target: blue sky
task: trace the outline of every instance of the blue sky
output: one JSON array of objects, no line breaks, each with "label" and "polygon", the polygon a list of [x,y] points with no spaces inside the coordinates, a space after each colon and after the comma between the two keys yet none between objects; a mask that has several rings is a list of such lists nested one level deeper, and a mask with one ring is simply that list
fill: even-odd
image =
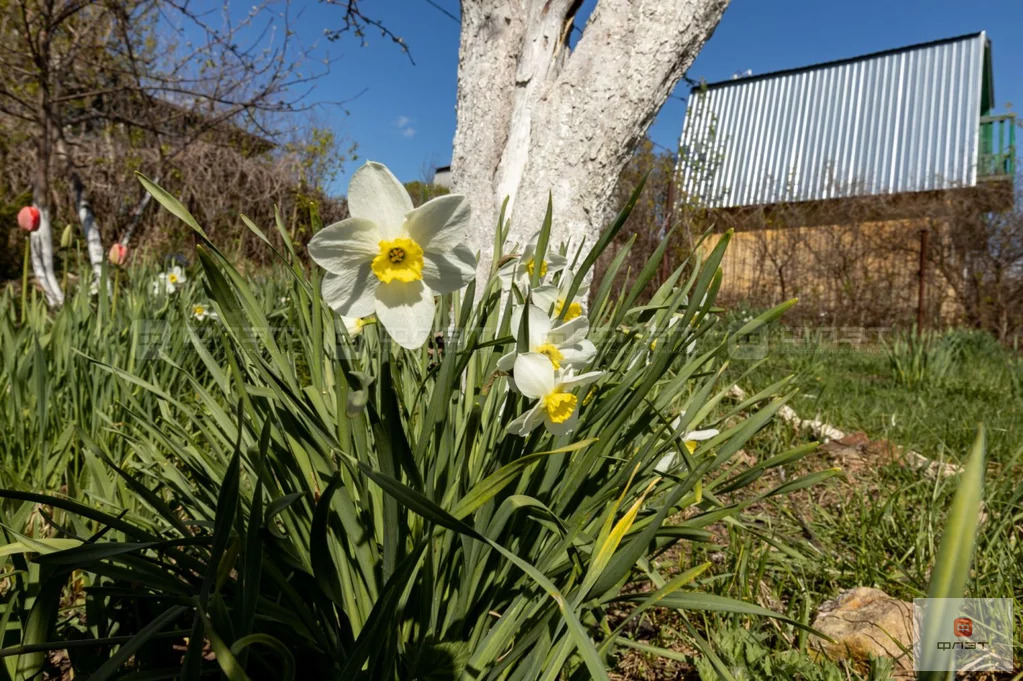
[{"label": "blue sky", "polygon": [[[755,74],[794,67],[983,30],[987,31],[992,43],[997,112],[1015,111],[1010,102],[1023,108],[1023,43],[1019,32],[1023,24],[1023,0],[986,0],[977,3],[960,0],[867,0],[838,2],[830,0],[733,0],[718,27],[692,65],[687,76],[713,82],[750,69]],[[321,117],[331,122],[338,134],[357,143],[359,157],[387,163],[403,182],[422,178],[428,166],[448,164],[455,127],[456,80],[459,25],[434,4],[457,16],[459,1],[455,0],[364,0],[364,10],[408,42],[415,65],[389,40],[370,30],[365,48],[351,35],[334,44],[319,40],[335,61],[328,76],[318,81],[312,99],[345,101],[346,117],[334,109],[323,109]],[[683,81],[665,105],[648,133],[656,143],[674,149],[680,134],[689,87]],[[293,27],[308,41],[316,40],[325,28],[339,26],[340,8],[310,3]],[[333,192],[343,194],[357,163],[349,163],[335,184]]]}]

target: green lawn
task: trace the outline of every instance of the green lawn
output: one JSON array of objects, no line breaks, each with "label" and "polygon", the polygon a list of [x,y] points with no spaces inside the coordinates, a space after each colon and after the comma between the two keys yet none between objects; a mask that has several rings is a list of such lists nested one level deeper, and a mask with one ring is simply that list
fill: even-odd
[{"label": "green lawn", "polygon": [[[1023,362],[1010,350],[1003,349],[981,332],[954,331],[930,340],[918,353],[901,343],[901,353],[884,344],[838,345],[811,340],[798,342],[777,337],[769,341],[770,359],[739,383],[748,388],[767,385],[792,373],[800,392],[790,404],[803,418],[821,414],[830,423],[847,432],[862,430],[873,439],[885,439],[933,458],[960,459],[972,444],[978,424],[984,423],[989,437],[989,460],[1007,463],[1023,448]],[[908,364],[918,357],[923,358],[915,375],[901,378],[893,364],[892,355]],[[735,369],[746,368],[738,362]]]},{"label": "green lawn", "polygon": [[[988,468],[984,500],[988,518],[980,527],[969,596],[1015,597],[1015,654],[1018,673],[1023,656],[1023,465],[1023,395],[1020,390],[1021,359],[981,333],[953,331],[920,344],[905,341],[855,346],[783,340],[779,332],[769,343],[769,355],[758,367],[736,358],[728,375],[751,394],[791,374],[799,393],[789,402],[802,418],[817,417],[848,433],[863,431],[874,441],[884,439],[934,458],[965,459],[981,422],[988,432]],[[875,586],[904,601],[926,595],[930,573],[958,478],[934,480],[894,463],[876,460],[841,461],[821,450],[799,464],[806,470],[843,467],[844,475],[752,509],[744,519],[746,529],[727,528],[715,544],[698,547],[681,564],[715,561],[716,582],[721,593],[761,603],[811,623],[821,603],[854,586]],[[806,641],[789,639],[768,624],[750,630],[757,644],[734,632],[746,625],[733,617],[709,621],[707,630],[725,657],[734,649],[766,655],[775,665],[799,662],[787,672],[805,678],[856,678],[856,670],[813,666],[805,655],[793,658],[791,651]],[[755,437],[749,453],[758,460],[812,439],[811,435],[776,421]],[[673,669],[628,678],[691,678],[701,674],[683,664]],[[753,678],[769,673],[761,661],[736,659],[727,660]],[[860,669],[865,678],[884,678],[883,671],[875,669],[874,676]]]}]

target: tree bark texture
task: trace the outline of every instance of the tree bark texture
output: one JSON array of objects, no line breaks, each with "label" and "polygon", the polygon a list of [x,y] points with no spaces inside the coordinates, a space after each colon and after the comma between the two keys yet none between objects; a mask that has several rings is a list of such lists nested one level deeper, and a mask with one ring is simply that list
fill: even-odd
[{"label": "tree bark texture", "polygon": [[92,290],[93,294],[98,290],[105,253],[101,237],[99,226],[92,210],[87,189],[68,152],[66,143],[62,139],[58,139],[56,145],[57,154],[62,160],[72,187],[75,208],[86,244],[90,264],[93,272]]},{"label": "tree bark texture", "polygon": [[456,126],[452,164],[454,189],[467,195],[473,209],[472,246],[481,250],[481,273],[490,267],[492,238],[503,199],[509,197],[510,240],[521,243],[541,226],[549,195],[554,202],[552,243],[588,241],[592,243],[611,217],[613,194],[619,175],[653,119],[718,22],[729,0],[599,0],[575,46],[569,50],[569,39],[581,0],[463,0]]},{"label": "tree bark texture", "polygon": [[49,118],[46,114],[49,104],[44,94],[41,100],[40,109],[43,114],[40,118],[44,121],[42,133],[37,144],[37,157],[35,161],[35,176],[33,182],[33,203],[40,212],[40,226],[30,237],[31,260],[34,276],[38,286],[42,289],[48,305],[52,307],[60,307],[64,301],[64,296],[54,270],[54,255],[51,222],[51,188],[49,177],[50,151],[51,152]]}]

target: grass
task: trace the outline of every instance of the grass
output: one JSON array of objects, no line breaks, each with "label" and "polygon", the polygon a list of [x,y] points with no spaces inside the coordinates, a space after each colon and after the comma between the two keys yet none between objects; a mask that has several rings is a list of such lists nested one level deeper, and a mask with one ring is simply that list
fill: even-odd
[{"label": "grass", "polygon": [[[1016,674],[1023,663],[1023,480],[1023,396],[1019,393],[1020,357],[980,332],[956,330],[927,336],[922,344],[900,335],[886,344],[836,344],[812,332],[796,343],[791,333],[776,332],[768,341],[769,353],[761,364],[735,357],[728,377],[752,393],[790,375],[799,392],[790,403],[802,418],[817,417],[847,433],[862,431],[873,441],[885,440],[931,457],[963,462],[982,423],[987,428],[989,465],[983,499],[987,515],[979,530],[968,596],[1014,598]],[[821,603],[854,586],[874,586],[903,601],[926,596],[931,572],[959,478],[934,480],[880,457],[876,446],[850,461],[821,449],[799,463],[804,471],[840,466],[844,475],[748,509],[741,521],[756,532],[741,531],[735,524],[715,528],[715,541],[676,558],[683,565],[708,560],[717,592],[771,607],[809,623]],[[758,625],[736,634],[737,621],[715,617],[704,625],[736,677],[765,678],[783,668],[789,678],[884,678],[885,670],[814,666],[805,651],[804,637],[790,638],[775,627]],[[619,667],[625,679],[715,678],[703,660],[680,644],[676,620],[647,621],[648,640],[675,648],[682,658],[669,663],[632,651]],[[753,461],[812,441],[812,436],[777,421],[753,438],[746,452]]]},{"label": "grass", "polygon": [[[151,186],[158,201],[191,225],[201,246],[186,285],[169,297],[148,292],[154,271],[141,267],[117,274],[113,299],[78,288],[58,312],[32,302],[23,323],[18,299],[0,292],[0,328],[5,356],[0,371],[0,504],[4,537],[0,550],[0,679],[67,678],[68,665],[88,678],[230,678],[505,679],[608,678],[607,664],[629,640],[630,614],[667,608],[682,621],[692,647],[710,657],[706,623],[720,616],[735,624],[776,616],[783,636],[797,636],[801,621],[725,594],[700,561],[679,576],[660,570],[661,555],[713,539],[707,528],[783,491],[769,485],[745,495],[754,478],[734,479],[733,459],[782,406],[784,382],[753,404],[722,409],[728,336],[713,337],[720,316],[711,310],[724,241],[704,269],[681,270],[642,308],[634,304],[658,266],[654,259],[623,296],[600,286],[587,313],[600,334],[593,365],[605,371],[579,401],[577,427],[570,435],[538,429],[525,439],[508,432],[508,424],[531,405],[495,366],[501,354],[528,344],[528,314],[512,329],[512,296],[502,297],[494,277],[472,306],[455,293],[442,297],[434,328],[466,330],[465,338],[404,351],[391,344],[378,323],[353,339],[339,318],[321,304],[319,271],[305,266],[288,240],[271,277],[243,276],[174,199]],[[677,438],[689,425],[721,429],[691,452]],[[808,450],[798,447],[753,469],[766,474],[799,460]],[[202,322],[191,318],[191,304],[211,300],[219,318]],[[793,472],[800,486],[822,481],[834,472]],[[580,285],[582,272],[549,283]],[[783,305],[751,325],[766,323],[783,313]],[[674,459],[669,473],[654,467]]]},{"label": "grass", "polygon": [[[734,405],[723,396],[730,381],[775,395],[799,388],[792,406],[804,416],[819,413],[848,432],[857,429],[937,457],[964,458],[980,419],[991,428],[991,471],[970,594],[1019,596],[1021,503],[1018,359],[971,335],[890,349],[776,344],[759,366],[734,356],[725,367],[727,339],[701,294],[718,283],[710,276],[687,282],[688,300],[669,286],[653,301],[691,311],[695,330],[656,347],[636,333],[600,345],[615,378],[599,385],[585,433],[602,439],[583,458],[591,473],[562,457],[526,458],[560,443],[537,436],[524,446],[495,427],[498,390],[488,392],[498,347],[514,343],[492,323],[476,351],[427,349],[375,368],[376,328],[360,340],[354,357],[369,369],[390,371],[399,399],[386,379],[367,384],[337,368],[325,348],[352,348],[337,320],[319,306],[317,281],[298,265],[280,276],[243,277],[213,254],[171,298],[146,293],[156,271],[141,267],[117,274],[120,304],[79,292],[55,315],[33,301],[22,324],[20,301],[0,291],[0,487],[4,495],[3,653],[9,675],[67,662],[99,679],[130,670],[159,678],[187,658],[200,677],[237,656],[243,666],[281,671],[334,663],[354,648],[346,617],[355,622],[360,657],[385,644],[400,676],[430,666],[466,667],[463,638],[505,637],[479,649],[493,678],[541,676],[545,659],[582,679],[605,660],[616,660],[619,678],[738,677],[887,678],[883,664],[867,671],[810,660],[805,629],[821,602],[852,586],[875,585],[904,600],[926,594],[957,481],[929,480],[896,465],[841,462],[811,448],[807,435],[768,417],[776,405]],[[667,448],[657,423],[680,410],[720,430],[722,434],[693,452],[702,473],[666,481],[649,470]],[[579,614],[576,628],[566,631],[546,590],[472,539],[461,518],[476,528],[504,527],[496,536],[554,576]],[[641,330],[654,314],[663,325],[672,311],[610,304],[604,328]],[[378,560],[366,551],[410,556],[384,570],[412,569],[408,583],[381,579]],[[455,359],[464,359],[479,390],[453,390]],[[190,304],[215,298],[221,321],[196,322]],[[487,495],[492,473],[513,484],[499,508]],[[380,472],[381,452],[400,449],[414,461]],[[410,494],[404,465],[429,477],[420,497]],[[378,592],[402,602],[402,615],[378,614]],[[684,359],[693,333],[714,362]],[[588,663],[571,652],[591,635],[599,642]],[[461,578],[467,565],[485,566],[481,581]],[[369,623],[407,638],[377,640]],[[291,657],[280,641],[296,642],[305,652]],[[410,541],[393,542],[395,518]],[[645,610],[653,593],[668,607]],[[338,456],[349,451],[360,457],[357,468]],[[73,639],[94,639],[89,646],[58,646]],[[532,668],[506,663],[511,652]],[[669,513],[673,526],[652,532]],[[559,484],[569,474],[585,484]],[[465,617],[448,607],[465,602]]]},{"label": "grass", "polygon": [[[983,422],[988,432],[989,458],[997,462],[1009,460],[1019,451],[1023,438],[1023,361],[1011,350],[1002,348],[986,333],[956,330],[929,341],[930,348],[948,348],[952,358],[947,369],[944,364],[916,379],[902,377],[890,358],[899,339],[887,346],[879,343],[855,345],[828,343],[810,335],[808,341],[778,338],[770,342],[771,358],[750,376],[750,385],[765,385],[793,373],[799,393],[790,405],[802,416],[825,415],[828,421],[846,432],[862,430],[875,439],[886,439],[930,457],[958,460],[968,451],[979,423]],[[903,348],[901,355],[911,355],[913,350]]]}]

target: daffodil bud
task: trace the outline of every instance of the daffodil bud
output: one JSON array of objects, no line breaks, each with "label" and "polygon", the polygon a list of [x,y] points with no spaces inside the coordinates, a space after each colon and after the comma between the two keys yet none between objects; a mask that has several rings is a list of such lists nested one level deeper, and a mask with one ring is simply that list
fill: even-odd
[{"label": "daffodil bud", "polygon": [[25,206],[19,212],[17,218],[19,227],[25,231],[31,233],[39,229],[41,218],[39,209],[34,206]]},{"label": "daffodil bud", "polygon": [[366,409],[369,399],[369,389],[375,378],[362,372],[353,372],[353,376],[357,379],[362,389],[353,390],[348,394],[346,406],[346,415],[353,418]]}]

